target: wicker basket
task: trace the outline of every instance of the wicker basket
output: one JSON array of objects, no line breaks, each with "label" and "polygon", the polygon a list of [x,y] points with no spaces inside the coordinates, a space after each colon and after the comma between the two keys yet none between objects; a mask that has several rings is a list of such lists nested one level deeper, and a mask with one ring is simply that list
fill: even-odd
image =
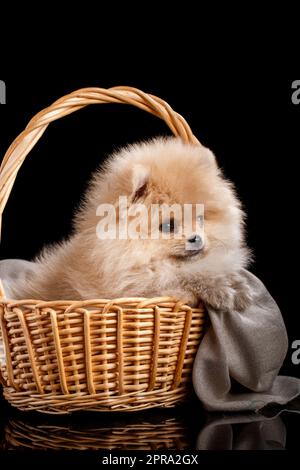
[{"label": "wicker basket", "polygon": [[[26,299],[17,301],[4,299],[5,295],[2,288],[0,307],[1,328],[5,350],[6,363],[1,368],[1,380],[3,384],[5,398],[14,406],[22,410],[35,410],[51,413],[66,413],[77,410],[118,411],[173,406],[186,397],[191,388],[191,372],[194,358],[202,337],[205,314],[203,307],[191,308],[179,300],[171,298],[145,298],[100,299],[84,301],[45,301]],[[186,142],[200,145],[182,116],[173,111],[167,103],[156,97],[128,87],[117,87],[106,90],[98,88],[81,89],[63,97],[36,115],[8,149],[0,169],[0,219],[20,167],[27,155],[52,121],[74,112],[90,104],[109,103],[132,104],[163,119],[174,133]]]}]

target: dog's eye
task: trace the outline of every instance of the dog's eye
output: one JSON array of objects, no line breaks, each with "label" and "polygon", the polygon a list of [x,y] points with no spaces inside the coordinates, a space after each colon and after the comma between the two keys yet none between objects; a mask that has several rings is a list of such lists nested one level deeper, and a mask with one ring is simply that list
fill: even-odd
[{"label": "dog's eye", "polygon": [[166,233],[171,233],[175,231],[175,227],[176,227],[175,221],[173,219],[167,222],[162,223],[159,228],[161,232]]}]

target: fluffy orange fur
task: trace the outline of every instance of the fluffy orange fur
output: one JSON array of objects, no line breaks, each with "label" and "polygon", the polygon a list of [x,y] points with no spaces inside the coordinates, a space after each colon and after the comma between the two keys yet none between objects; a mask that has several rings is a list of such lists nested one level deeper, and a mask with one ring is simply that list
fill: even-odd
[{"label": "fluffy orange fur", "polygon": [[[201,300],[216,308],[243,308],[250,300],[250,295],[239,274],[249,261],[249,252],[244,243],[243,228],[244,215],[232,184],[224,178],[211,151],[203,147],[186,144],[176,138],[158,138],[151,141],[130,146],[112,155],[103,167],[96,172],[75,219],[74,232],[70,238],[62,243],[45,249],[35,261],[34,270],[25,281],[17,281],[11,286],[13,298],[62,299],[88,299],[97,298],[175,296],[195,305]],[[192,256],[186,249],[186,239],[155,240],[151,239],[129,240],[100,240],[96,235],[96,227],[99,221],[96,210],[100,203],[112,203],[118,210],[118,199],[120,195],[127,196],[130,203],[141,202],[149,208],[154,203],[180,204],[193,203],[204,204],[205,235],[204,248]]]}]

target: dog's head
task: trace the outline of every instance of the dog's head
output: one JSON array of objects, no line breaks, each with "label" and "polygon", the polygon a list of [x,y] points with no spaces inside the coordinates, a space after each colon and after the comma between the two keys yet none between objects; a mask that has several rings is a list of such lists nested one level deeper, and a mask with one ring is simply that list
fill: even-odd
[{"label": "dog's head", "polygon": [[139,251],[141,255],[153,259],[162,260],[167,258],[176,262],[204,260],[210,253],[223,253],[238,249],[243,246],[243,213],[232,184],[224,178],[212,152],[205,147],[186,144],[176,138],[156,139],[147,143],[137,144],[121,151],[109,160],[105,169],[97,174],[78,218],[78,227],[82,229],[87,227],[94,228],[99,222],[99,204],[112,204],[115,210],[106,221],[116,220],[116,239],[127,239],[132,251]]}]

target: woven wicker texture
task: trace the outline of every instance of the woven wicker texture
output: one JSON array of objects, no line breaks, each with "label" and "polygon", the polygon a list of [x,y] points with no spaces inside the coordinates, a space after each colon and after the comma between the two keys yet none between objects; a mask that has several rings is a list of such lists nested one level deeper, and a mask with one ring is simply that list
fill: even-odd
[{"label": "woven wicker texture", "polygon": [[[131,298],[109,300],[103,299],[84,301],[63,301],[47,302],[36,300],[4,300],[3,288],[0,309],[1,328],[6,354],[6,365],[2,367],[2,382],[4,386],[4,396],[11,404],[23,410],[36,410],[51,413],[66,413],[71,411],[87,409],[100,411],[133,410],[162,406],[172,406],[183,399],[189,393],[192,364],[202,336],[205,313],[202,306],[192,309],[176,299],[168,298],[145,299]],[[8,149],[0,169],[0,220],[20,166],[27,155],[51,122],[91,104],[104,103],[119,103],[132,104],[165,120],[173,133],[187,142],[200,145],[184,119],[165,102],[158,98],[129,87],[117,87],[109,89],[91,88],[79,90],[64,97],[36,115]]]},{"label": "woven wicker texture", "polygon": [[176,418],[162,418],[158,423],[145,419],[135,423],[113,423],[97,425],[80,426],[73,424],[32,423],[13,418],[6,424],[4,438],[2,444],[2,449],[30,450],[99,450],[103,449],[112,450],[147,450],[170,449],[182,450],[189,448],[190,444],[188,437],[189,431],[187,424]]}]

